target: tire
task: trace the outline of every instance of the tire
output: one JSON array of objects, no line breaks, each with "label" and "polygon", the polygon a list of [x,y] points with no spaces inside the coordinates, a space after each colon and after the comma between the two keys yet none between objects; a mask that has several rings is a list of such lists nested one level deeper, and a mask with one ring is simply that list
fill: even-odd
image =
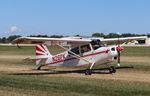
[{"label": "tire", "polygon": [[85,71],[85,75],[91,75],[92,73],[90,69],[86,69]]},{"label": "tire", "polygon": [[38,67],[37,70],[41,70],[42,65]]},{"label": "tire", "polygon": [[110,73],[116,73],[116,70],[114,66],[111,66],[109,70]]}]

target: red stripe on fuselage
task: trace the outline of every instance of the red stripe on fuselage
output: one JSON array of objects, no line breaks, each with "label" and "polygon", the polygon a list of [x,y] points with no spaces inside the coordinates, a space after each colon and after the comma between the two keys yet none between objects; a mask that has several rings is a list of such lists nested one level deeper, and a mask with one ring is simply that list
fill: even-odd
[{"label": "red stripe on fuselage", "polygon": [[[85,57],[96,55],[104,53],[108,54],[107,53],[111,50],[107,49],[106,51],[103,51],[95,53],[89,54],[82,56],[80,56],[80,58]],[[70,58],[63,60],[61,60],[56,62],[52,62],[48,64],[44,64],[46,65],[49,65],[62,62],[71,60],[76,59],[78,58],[72,57],[74,58]]]}]

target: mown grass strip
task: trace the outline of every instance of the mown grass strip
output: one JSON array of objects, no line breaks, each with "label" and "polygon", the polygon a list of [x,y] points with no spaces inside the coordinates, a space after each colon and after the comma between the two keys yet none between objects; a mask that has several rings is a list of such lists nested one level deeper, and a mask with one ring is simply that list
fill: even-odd
[{"label": "mown grass strip", "polygon": [[145,71],[150,72],[150,64],[149,63],[137,62],[121,62],[121,66],[133,66],[134,67],[133,70],[140,71]]},{"label": "mown grass strip", "polygon": [[136,46],[134,47],[124,47],[124,49],[121,53],[122,56],[143,56],[150,57],[150,47],[148,46],[137,46],[139,47]]},{"label": "mown grass strip", "polygon": [[73,92],[78,94],[78,93],[86,95],[97,96],[119,96],[149,96],[150,92],[150,85],[149,83],[133,82],[114,81],[112,80],[103,80],[87,79],[71,78],[63,77],[65,78],[59,77],[54,77],[36,76],[27,76],[21,75],[23,76],[7,75],[1,75],[0,78],[0,86],[2,86],[16,88],[16,90],[17,92],[17,89],[30,90],[42,91],[45,92],[45,91],[50,93],[53,92],[60,93],[62,94],[63,92],[68,94]]},{"label": "mown grass strip", "polygon": [[[0,46],[0,53],[1,53],[0,55],[8,55],[6,54],[11,55],[34,55],[35,53],[35,47],[33,46],[24,46],[20,48],[18,48],[15,46]],[[134,47],[124,47],[124,49],[121,54],[123,56],[145,56],[149,57],[150,55],[150,47],[148,46],[143,47],[145,46],[140,46],[136,47],[136,46]],[[56,46],[50,46],[49,49],[52,54],[54,54],[64,51],[64,50]]]}]

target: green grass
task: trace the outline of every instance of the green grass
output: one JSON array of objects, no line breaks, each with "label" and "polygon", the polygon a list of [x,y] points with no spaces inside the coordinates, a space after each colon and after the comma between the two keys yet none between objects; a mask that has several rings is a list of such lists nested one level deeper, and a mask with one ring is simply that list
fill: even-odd
[{"label": "green grass", "polygon": [[[14,96],[10,94],[13,93],[20,94],[17,96],[23,96],[25,93],[25,96],[76,96],[149,96],[150,94],[150,83],[143,82],[125,81],[113,80],[93,79],[87,76],[87,78],[74,78],[64,77],[52,76],[32,75],[14,75],[4,74],[4,72],[0,74],[0,96],[1,96],[1,91],[3,92],[3,96]],[[34,47],[22,47],[20,50],[16,47],[14,47],[0,46],[0,56],[6,55],[4,56],[11,55],[11,56],[16,55],[20,56],[23,55],[27,56],[29,55],[34,56],[35,52],[35,51]],[[125,47],[125,50],[120,54],[123,56],[138,56],[136,57],[143,56],[150,57],[150,47]],[[32,62],[23,62],[22,59],[13,59],[9,58],[3,59],[0,58],[0,67],[3,65],[10,67],[21,66],[23,67],[24,65],[27,67],[34,66]],[[127,62],[121,62],[125,65],[129,65],[132,64],[136,68],[132,69],[138,72],[139,71],[149,71],[150,69],[150,64],[147,64],[139,62],[131,62],[125,61]],[[52,54],[55,54],[63,50],[57,47],[49,47],[49,50],[50,48]],[[8,95],[9,91],[11,93]],[[80,74],[83,75],[85,74]]]},{"label": "green grass", "polygon": [[140,46],[138,47],[124,47],[124,49],[121,53],[122,56],[145,56],[150,57],[150,47],[146,47]]},{"label": "green grass", "polygon": [[[16,91],[20,89],[24,90],[26,92],[31,91],[29,92],[39,91],[48,92],[49,94],[54,93],[59,93],[59,96],[99,96],[139,96],[149,96],[150,92],[150,83],[131,82],[117,81],[109,80],[105,80],[87,79],[71,78],[63,77],[65,78],[60,77],[56,77],[34,76],[23,76],[5,75],[0,75],[1,79],[0,80],[0,87],[4,87],[13,88],[15,89],[12,91]],[[68,94],[65,94],[66,93]],[[64,94],[66,95],[63,95]],[[76,95],[73,95],[74,94]]]},{"label": "green grass", "polygon": [[121,62],[121,66],[133,66],[135,68],[132,70],[139,71],[145,71],[150,72],[150,63],[136,62]]},{"label": "green grass", "polygon": [[30,46],[27,47],[25,46],[21,48],[17,48],[16,46],[8,46],[10,47],[6,46],[0,46],[0,52],[1,54],[0,55],[34,55],[35,52],[34,47],[30,47]]},{"label": "green grass", "polygon": [[6,59],[8,60],[4,59],[0,59],[0,67],[1,65],[10,66],[22,66],[27,65],[27,66],[31,65],[35,65],[35,61],[33,60],[27,61],[29,60],[16,59]]},{"label": "green grass", "polygon": [[[0,52],[1,54],[0,55],[34,55],[35,53],[35,47],[33,46],[21,46],[21,48],[17,48],[16,46],[8,46],[10,47],[6,46],[0,46]],[[64,50],[60,48],[55,46],[52,46],[48,47],[51,54],[56,54],[63,51]]]},{"label": "green grass", "polygon": [[[14,54],[19,55],[34,55],[35,53],[35,47],[31,46],[33,47],[29,46],[24,46],[20,48],[18,48],[15,46],[8,46],[10,47],[6,46],[0,46],[0,53],[1,53],[0,55],[8,55],[6,54],[11,55],[16,55]],[[124,49],[121,54],[123,56],[148,56],[149,58],[150,54],[150,47],[124,47]],[[53,46],[55,47],[49,47],[50,52],[53,54],[55,54],[63,51],[63,49]]]}]

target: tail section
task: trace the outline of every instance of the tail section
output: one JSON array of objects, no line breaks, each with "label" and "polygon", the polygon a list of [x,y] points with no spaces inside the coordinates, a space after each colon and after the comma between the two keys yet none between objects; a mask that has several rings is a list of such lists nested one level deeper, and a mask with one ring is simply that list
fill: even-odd
[{"label": "tail section", "polygon": [[47,47],[45,47],[47,46],[43,44],[39,44],[37,45],[36,46],[36,65],[42,65],[46,64],[50,62],[52,58],[52,56],[49,51]]}]

